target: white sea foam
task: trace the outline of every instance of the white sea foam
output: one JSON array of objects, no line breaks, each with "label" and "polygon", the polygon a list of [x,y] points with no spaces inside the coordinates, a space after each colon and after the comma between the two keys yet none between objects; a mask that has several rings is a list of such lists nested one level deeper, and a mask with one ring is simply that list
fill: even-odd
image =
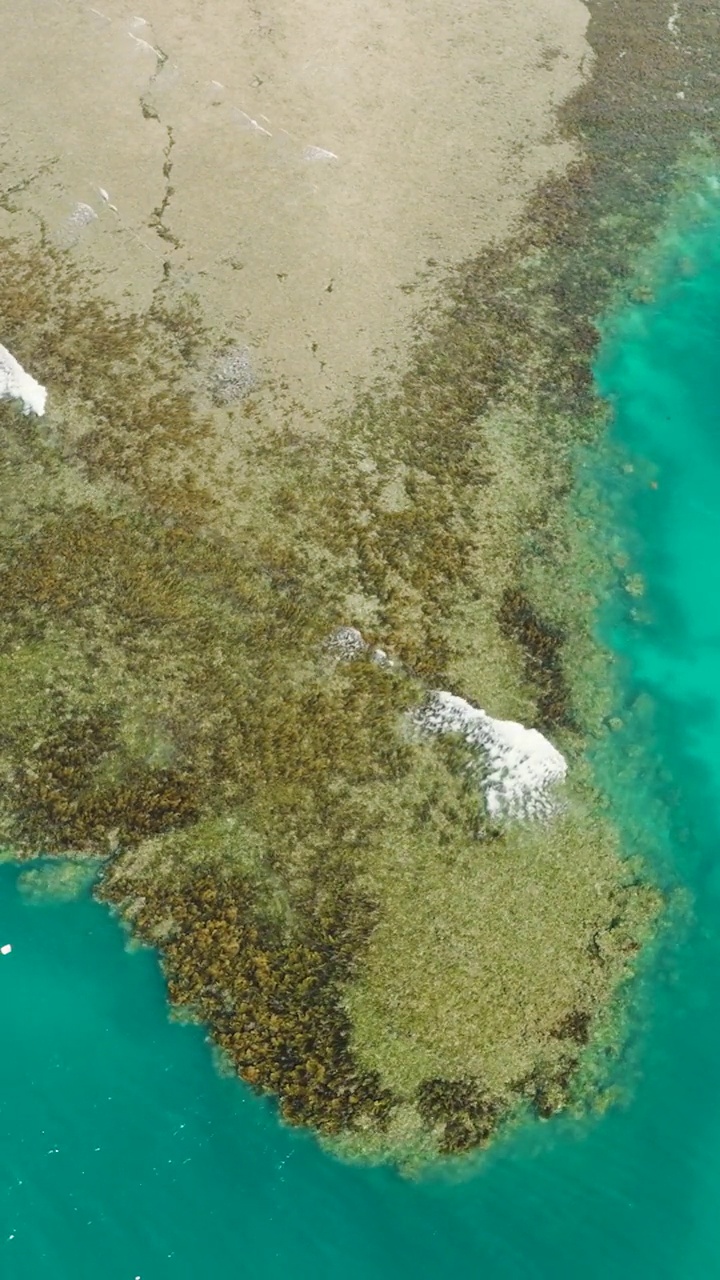
[{"label": "white sea foam", "polygon": [[24,414],[28,415],[32,412],[39,416],[44,415],[47,395],[46,389],[27,373],[11,353],[0,343],[0,399],[18,399],[22,401]]},{"label": "white sea foam", "polygon": [[[562,805],[559,788],[567,773],[567,763],[562,754],[537,730],[527,728],[518,722],[497,719],[458,696],[442,690],[431,692],[421,707],[410,714],[411,723],[422,733],[433,735],[452,733],[461,735],[469,746],[477,752],[480,782],[485,793],[488,811],[493,818],[545,818],[557,811]],[[385,651],[368,645],[359,630],[352,626],[339,626],[327,639],[324,646],[327,653],[337,659],[348,661],[367,655],[381,666],[398,668],[397,661],[388,657]]]},{"label": "white sea foam", "polygon": [[420,709],[413,714],[413,722],[422,732],[432,734],[459,733],[471,747],[477,748],[485,765],[483,780],[488,810],[492,817],[521,818],[539,818],[548,816],[559,808],[558,786],[567,774],[567,764],[562,754],[537,730],[525,728],[521,723],[496,719],[459,697],[443,691],[432,693]]}]

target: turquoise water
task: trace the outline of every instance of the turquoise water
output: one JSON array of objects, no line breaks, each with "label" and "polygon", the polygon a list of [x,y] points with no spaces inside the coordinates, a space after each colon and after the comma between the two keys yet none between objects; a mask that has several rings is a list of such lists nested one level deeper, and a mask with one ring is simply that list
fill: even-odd
[{"label": "turquoise water", "polygon": [[[710,1278],[720,1274],[720,847],[716,798],[720,793],[720,221],[688,231],[685,247],[696,273],[670,271],[654,303],[627,314],[606,339],[598,369],[599,384],[617,405],[611,437],[632,472],[617,466],[611,448],[596,469],[647,590],[639,601],[619,591],[603,619],[604,632],[621,658],[626,706],[647,706],[599,757],[625,819],[653,847],[653,787],[670,799],[671,834],[657,855],[662,877],[691,886],[695,897],[694,916],[663,948],[647,980],[644,1013],[631,1045],[629,1101],[599,1120],[582,1125],[565,1121],[529,1127],[487,1158],[473,1177],[407,1182],[388,1171],[343,1166],[322,1153],[310,1137],[280,1128],[271,1106],[216,1074],[201,1030],[169,1023],[158,965],[151,951],[127,952],[123,934],[104,908],[87,899],[57,906],[30,904],[17,889],[17,868],[0,866],[0,944],[12,942],[12,954],[0,959],[2,1010],[0,1050],[0,1275],[6,1280],[193,1280],[211,1276],[376,1280],[393,1277],[587,1278],[618,1277]],[[619,766],[639,745],[648,767],[647,787],[641,791]]]}]

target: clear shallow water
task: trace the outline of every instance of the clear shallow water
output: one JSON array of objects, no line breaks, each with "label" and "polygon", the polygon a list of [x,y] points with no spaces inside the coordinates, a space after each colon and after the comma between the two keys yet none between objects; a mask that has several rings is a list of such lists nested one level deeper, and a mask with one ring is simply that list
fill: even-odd
[{"label": "clear shallow water", "polygon": [[[201,1030],[169,1024],[157,962],[151,952],[126,953],[122,934],[105,909],[87,900],[55,906],[29,904],[16,889],[18,869],[0,866],[0,943],[12,942],[13,954],[0,960],[1,1040],[0,1071],[0,1274],[7,1280],[190,1280],[213,1276],[368,1280],[394,1277],[601,1278],[610,1276],[696,1279],[720,1275],[720,853],[716,798],[720,793],[720,216],[716,224],[688,232],[686,249],[698,273],[670,276],[654,303],[627,314],[605,343],[598,369],[599,384],[617,403],[613,436],[635,469],[631,474],[598,464],[615,516],[628,532],[635,570],[646,577],[644,598],[619,597],[603,620],[606,634],[623,658],[625,698],[647,697],[643,752],[659,764],[674,788],[672,839],[663,853],[663,874],[690,884],[695,894],[695,918],[675,944],[666,946],[648,982],[647,1020],[634,1045],[634,1079],[629,1104],[586,1126],[562,1122],[528,1128],[486,1160],[474,1178],[407,1183],[388,1171],[345,1167],[325,1156],[308,1136],[279,1128],[271,1107],[213,1072]],[[656,818],[647,793],[633,788],[617,765],[633,751],[632,732],[616,735],[599,767],[614,779],[615,803],[638,830]],[[628,614],[634,604],[652,620],[640,626]]]}]

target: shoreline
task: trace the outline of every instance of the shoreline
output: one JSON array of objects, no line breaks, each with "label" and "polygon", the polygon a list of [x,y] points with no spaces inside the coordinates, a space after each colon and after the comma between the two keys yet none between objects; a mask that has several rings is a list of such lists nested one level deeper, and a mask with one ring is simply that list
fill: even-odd
[{"label": "shoreline", "polygon": [[[567,174],[542,181],[515,236],[453,269],[417,332],[405,369],[325,425],[312,443],[297,429],[263,434],[263,396],[225,413],[230,426],[248,424],[236,465],[232,514],[223,508],[218,478],[227,462],[211,405],[199,413],[192,387],[165,385],[180,361],[201,361],[211,340],[201,315],[158,296],[147,314],[128,318],[86,296],[82,254],[76,270],[59,251],[6,245],[4,293],[12,334],[0,337],[50,389],[47,427],[31,441],[7,413],[2,636],[6,670],[3,839],[19,848],[113,853],[101,892],[164,956],[171,1000],[195,1012],[249,1084],[278,1095],[285,1119],[313,1126],[356,1154],[413,1161],[482,1146],[521,1109],[544,1116],[598,1099],[602,1080],[576,1092],[588,1051],[662,905],[650,885],[630,879],[611,821],[597,810],[583,749],[608,712],[577,688],[577,670],[591,671],[593,600],[569,587],[567,503],[575,444],[602,429],[590,371],[598,317],[659,220],[677,161],[702,104],[669,96],[674,124],[644,151],[633,77],[644,62],[610,2],[593,7],[594,76],[561,111],[565,134],[585,136],[586,153]],[[509,824],[482,841],[482,794],[468,785],[463,753],[407,743],[397,731],[398,719],[433,685],[545,733],[570,760],[571,802],[553,826]],[[390,676],[367,661],[329,672],[321,642],[337,626],[356,626],[406,668]],[[644,4],[653,74],[669,95],[685,49],[662,23],[659,4]],[[64,377],[72,387],[52,425],[52,385]],[[149,359],[155,379],[129,388],[126,373]],[[194,455],[216,465],[190,475],[178,465]],[[31,290],[34,275],[55,290]]]}]

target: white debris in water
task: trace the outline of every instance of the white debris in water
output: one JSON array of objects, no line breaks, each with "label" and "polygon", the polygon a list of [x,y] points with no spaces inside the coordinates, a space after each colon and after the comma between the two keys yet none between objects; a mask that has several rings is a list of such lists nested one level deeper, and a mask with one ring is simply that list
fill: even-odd
[{"label": "white debris in water", "polygon": [[459,697],[443,691],[435,691],[413,717],[413,723],[424,732],[434,734],[459,733],[471,747],[478,748],[484,757],[486,768],[483,781],[488,810],[493,818],[542,818],[558,810],[559,804],[556,788],[567,774],[567,764],[561,753],[537,730],[528,728],[517,722],[496,719]]},{"label": "white debris in water", "polygon": [[116,205],[110,202],[110,197],[108,191],[102,187],[97,188],[99,194],[103,200],[108,206],[109,209],[118,214],[118,210]]},{"label": "white debris in water", "polygon": [[12,948],[11,944],[5,944],[0,947],[0,954],[4,956],[9,954],[12,952]]},{"label": "white debris in water", "polygon": [[303,159],[311,161],[318,161],[337,160],[338,156],[331,151],[317,146],[309,145],[303,150]]},{"label": "white debris in water", "polygon": [[11,353],[0,343],[0,399],[18,399],[22,401],[24,414],[28,415],[32,412],[39,416],[44,415],[47,396],[47,390],[27,373]]},{"label": "white debris in water", "polygon": [[241,109],[234,107],[231,113],[234,119],[246,130],[253,131],[268,137],[272,137],[271,131],[261,125],[247,113]]},{"label": "white debris in water", "polygon": [[134,42],[138,48],[145,52],[150,52],[154,57],[162,62],[163,56],[161,51],[147,41],[134,35],[132,31],[128,31],[127,33]]},{"label": "white debris in water", "polygon": [[667,22],[667,30],[673,35],[677,34],[677,26],[679,18],[679,3],[674,3],[672,12]]}]

